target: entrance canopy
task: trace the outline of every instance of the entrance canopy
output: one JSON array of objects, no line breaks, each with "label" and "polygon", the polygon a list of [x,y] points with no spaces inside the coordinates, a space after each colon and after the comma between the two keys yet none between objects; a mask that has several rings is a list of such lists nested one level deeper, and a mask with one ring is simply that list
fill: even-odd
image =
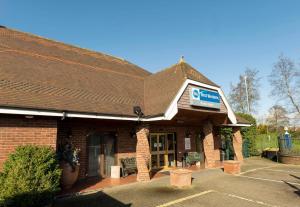
[{"label": "entrance canopy", "polygon": [[174,121],[179,124],[192,125],[200,125],[203,121],[208,120],[210,120],[213,124],[214,125],[220,125],[227,124],[228,122],[227,113],[219,112],[196,111],[187,110],[183,109],[179,109],[178,113],[177,114],[174,118]]}]

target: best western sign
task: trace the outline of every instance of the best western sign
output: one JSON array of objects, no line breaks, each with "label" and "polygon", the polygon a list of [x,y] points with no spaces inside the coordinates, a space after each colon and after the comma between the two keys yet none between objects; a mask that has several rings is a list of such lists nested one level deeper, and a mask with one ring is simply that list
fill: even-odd
[{"label": "best western sign", "polygon": [[201,88],[192,87],[190,93],[190,104],[195,106],[199,106],[203,107],[220,109],[220,96],[218,92]]}]

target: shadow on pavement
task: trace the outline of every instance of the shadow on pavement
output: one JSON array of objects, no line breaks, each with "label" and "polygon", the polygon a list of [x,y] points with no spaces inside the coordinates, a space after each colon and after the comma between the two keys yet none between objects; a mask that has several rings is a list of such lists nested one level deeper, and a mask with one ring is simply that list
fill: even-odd
[{"label": "shadow on pavement", "polygon": [[100,192],[84,195],[79,195],[81,196],[63,198],[56,200],[53,206],[54,207],[87,207],[85,206],[92,207],[131,207],[131,202],[130,204],[126,204],[100,191]]},{"label": "shadow on pavement", "polygon": [[97,177],[90,177],[92,178],[81,179],[83,180],[78,180],[72,188],[67,190],[62,190],[60,193],[60,195],[62,195],[75,192],[79,192],[90,187],[90,186],[94,186],[95,185],[101,181],[102,181],[102,179]]},{"label": "shadow on pavement", "polygon": [[[293,192],[299,196],[300,196],[300,188],[298,187],[297,186],[285,181],[282,181],[297,191],[295,191]],[[291,176],[295,178],[300,180],[300,177],[290,174],[290,176]]]}]

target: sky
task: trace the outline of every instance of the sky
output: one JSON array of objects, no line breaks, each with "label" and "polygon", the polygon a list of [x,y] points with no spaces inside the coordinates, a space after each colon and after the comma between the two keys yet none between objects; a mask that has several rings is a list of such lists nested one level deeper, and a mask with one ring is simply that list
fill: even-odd
[{"label": "sky", "polygon": [[152,72],[158,71],[177,63],[181,56],[185,56],[185,61],[222,87],[227,97],[230,90],[230,84],[238,81],[239,74],[243,73],[246,67],[259,70],[259,76],[261,80],[260,93],[261,99],[257,108],[256,116],[261,117],[266,115],[270,107],[276,103],[276,98],[270,97],[271,88],[268,81],[268,76],[279,55],[283,54],[289,57],[297,63],[300,63],[300,1],[296,0],[222,0],[193,1],[173,0],[148,1],[142,0],[96,1],[53,0],[49,1],[31,0],[0,0],[0,25],[56,40],[123,58]]}]

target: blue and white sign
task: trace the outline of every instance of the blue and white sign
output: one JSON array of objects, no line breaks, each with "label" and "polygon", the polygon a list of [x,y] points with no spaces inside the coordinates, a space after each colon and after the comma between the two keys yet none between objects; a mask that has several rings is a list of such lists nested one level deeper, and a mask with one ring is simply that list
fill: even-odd
[{"label": "blue and white sign", "polygon": [[190,93],[190,104],[196,106],[200,106],[204,107],[220,109],[220,104],[221,102],[219,93],[216,91],[209,90],[201,88],[196,88],[192,87]]}]

